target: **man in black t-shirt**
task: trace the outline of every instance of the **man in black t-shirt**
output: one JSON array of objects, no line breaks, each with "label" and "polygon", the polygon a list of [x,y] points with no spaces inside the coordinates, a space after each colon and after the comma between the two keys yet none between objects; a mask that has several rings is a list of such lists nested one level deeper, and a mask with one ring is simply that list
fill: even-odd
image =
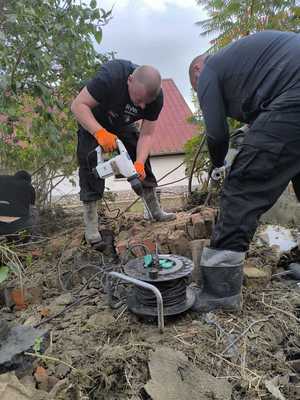
[{"label": "man in black t-shirt", "polygon": [[[175,214],[167,213],[161,210],[155,191],[157,183],[152,171],[149,159],[155,124],[163,105],[163,94],[161,88],[161,78],[159,72],[151,66],[137,66],[129,61],[121,60],[113,60],[103,65],[98,73],[82,90],[72,103],[72,111],[80,125],[78,132],[78,144],[77,153],[79,164],[80,198],[84,207],[85,235],[87,242],[100,249],[104,244],[98,230],[97,201],[102,198],[104,190],[104,181],[95,177],[92,171],[96,164],[96,153],[92,151],[100,144],[106,153],[112,151],[116,148],[116,137],[120,138],[127,150],[143,183],[144,189],[144,198],[155,220],[164,221],[175,219]],[[143,120],[140,133],[135,122],[139,120]]]},{"label": "man in black t-shirt", "polygon": [[0,235],[9,235],[23,230],[27,230],[31,231],[33,223],[31,216],[31,208],[35,203],[35,190],[31,183],[31,175],[25,171],[18,171],[14,176],[6,175],[0,175]]},{"label": "man in black t-shirt", "polygon": [[228,149],[229,137],[227,117],[249,124],[241,150],[236,157],[224,182],[220,207],[220,214],[211,239],[210,247],[204,249],[200,263],[203,279],[203,290],[197,294],[197,300],[194,308],[199,311],[209,311],[216,308],[237,309],[241,307],[241,291],[244,257],[257,227],[260,216],[273,205],[292,179],[296,194],[300,200],[300,35],[290,32],[262,31],[233,42],[213,55],[202,55],[195,58],[190,65],[190,78],[192,86],[197,93],[206,128],[207,142],[213,168],[212,178],[218,178],[224,171],[224,161]]}]

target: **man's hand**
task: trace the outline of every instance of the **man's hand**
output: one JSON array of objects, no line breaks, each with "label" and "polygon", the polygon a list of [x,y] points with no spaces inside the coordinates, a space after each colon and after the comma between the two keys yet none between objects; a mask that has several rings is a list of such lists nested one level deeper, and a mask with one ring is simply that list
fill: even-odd
[{"label": "man's hand", "polygon": [[134,166],[136,170],[137,174],[138,172],[139,178],[143,181],[145,179],[146,175],[145,171],[144,164],[138,161],[135,161]]},{"label": "man's hand", "polygon": [[103,148],[104,152],[111,152],[117,148],[117,146],[116,142],[117,136],[107,131],[103,128],[100,128],[94,135],[99,145]]},{"label": "man's hand", "polygon": [[216,182],[221,180],[225,178],[225,166],[221,166],[223,167],[215,168],[213,169],[211,175],[211,179]]}]

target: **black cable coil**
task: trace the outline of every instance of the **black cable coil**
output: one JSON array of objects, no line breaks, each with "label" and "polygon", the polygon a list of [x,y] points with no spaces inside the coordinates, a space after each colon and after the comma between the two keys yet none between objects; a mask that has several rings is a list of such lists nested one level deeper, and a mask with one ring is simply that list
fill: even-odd
[{"label": "black cable coil", "polygon": [[[152,280],[151,284],[156,287],[161,293],[163,301],[164,307],[169,307],[182,304],[186,302],[186,294],[187,282],[185,278],[179,278],[172,280],[168,281],[154,282]],[[156,298],[154,294],[149,290],[139,286],[135,286],[134,288],[137,302],[141,305],[148,307],[156,307]]]}]

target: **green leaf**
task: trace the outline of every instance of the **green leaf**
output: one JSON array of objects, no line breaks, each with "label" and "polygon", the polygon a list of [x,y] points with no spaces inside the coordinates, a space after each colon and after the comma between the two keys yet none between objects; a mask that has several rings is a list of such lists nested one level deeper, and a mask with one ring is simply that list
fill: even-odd
[{"label": "green leaf", "polygon": [[1,76],[0,74],[0,89],[4,90],[8,87],[9,83],[8,77],[4,75],[5,76]]},{"label": "green leaf", "polygon": [[0,283],[4,282],[8,277],[9,273],[9,268],[5,266],[1,266],[3,267],[0,267]]},{"label": "green leaf", "polygon": [[90,5],[91,8],[94,9],[97,7],[97,1],[95,0],[91,0]]},{"label": "green leaf", "polygon": [[11,14],[7,16],[7,21],[11,23],[15,23],[17,20],[17,16],[15,14]]},{"label": "green leaf", "polygon": [[102,31],[101,29],[97,31],[94,33],[94,36],[98,44],[100,44],[102,39]]},{"label": "green leaf", "polygon": [[39,354],[41,350],[42,341],[43,341],[42,337],[36,337],[36,340],[35,338],[33,349],[35,353]]}]

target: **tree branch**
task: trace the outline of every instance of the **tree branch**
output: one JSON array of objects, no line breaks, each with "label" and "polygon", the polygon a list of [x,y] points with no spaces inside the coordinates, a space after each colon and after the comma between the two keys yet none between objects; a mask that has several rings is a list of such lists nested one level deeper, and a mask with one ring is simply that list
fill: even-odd
[{"label": "tree branch", "polygon": [[[19,51],[17,58],[12,70],[11,77],[11,88],[15,87],[14,86],[14,82],[16,70],[18,66],[21,61],[22,55],[25,48],[26,47],[22,47]],[[12,89],[14,92],[16,91]]]}]

